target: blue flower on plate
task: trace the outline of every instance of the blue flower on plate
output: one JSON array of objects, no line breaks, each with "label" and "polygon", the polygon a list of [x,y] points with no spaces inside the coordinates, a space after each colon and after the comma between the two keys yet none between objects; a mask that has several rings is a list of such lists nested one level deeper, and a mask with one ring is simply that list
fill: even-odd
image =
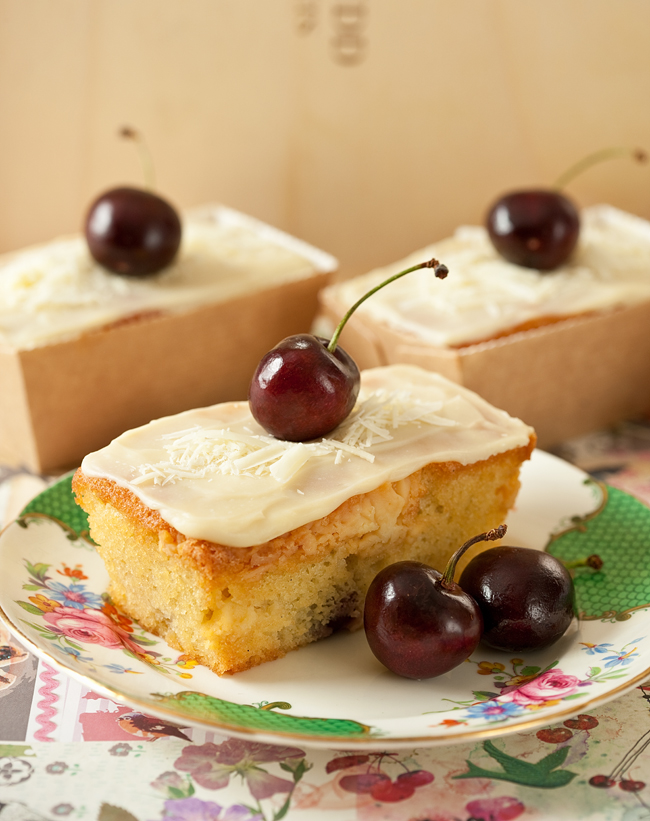
[{"label": "blue flower on plate", "polygon": [[613,646],[611,643],[593,644],[582,642],[583,648],[587,653],[589,655],[604,654],[611,651],[608,649]]},{"label": "blue flower on plate", "polygon": [[499,721],[524,712],[525,708],[521,705],[510,702],[503,703],[494,699],[474,705],[467,708],[467,718],[483,718],[489,721]]},{"label": "blue flower on plate", "polygon": [[68,646],[61,648],[63,652],[71,656],[76,660],[88,663],[93,662],[94,659],[90,656],[82,656],[80,652],[76,649]]},{"label": "blue flower on plate", "polygon": [[67,606],[82,610],[87,608],[96,609],[101,609],[104,603],[102,598],[98,594],[86,590],[84,585],[74,583],[67,585],[54,581],[49,581],[47,587],[51,599],[58,601]]},{"label": "blue flower on plate", "polygon": [[119,664],[115,663],[110,663],[112,664],[103,665],[104,668],[113,673],[122,674],[130,673],[139,674],[143,673],[141,671],[137,671]]},{"label": "blue flower on plate", "polygon": [[632,663],[640,655],[632,650],[627,653],[622,653],[618,655],[614,655],[608,656],[603,660],[605,668],[611,668],[619,666],[624,666]]}]

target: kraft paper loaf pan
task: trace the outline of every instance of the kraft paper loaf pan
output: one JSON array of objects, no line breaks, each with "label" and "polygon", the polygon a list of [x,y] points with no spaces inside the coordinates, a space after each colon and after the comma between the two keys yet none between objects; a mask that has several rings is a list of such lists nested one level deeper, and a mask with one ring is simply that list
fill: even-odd
[{"label": "kraft paper loaf pan", "polygon": [[[478,393],[491,403],[536,428],[539,447],[550,448],[572,437],[612,425],[650,411],[650,301],[633,306],[573,318],[458,349],[438,348],[419,342],[413,337],[354,314],[341,334],[340,343],[362,368],[398,363],[414,364],[437,372]],[[329,292],[321,294],[319,319],[325,326],[336,325],[344,309]]]},{"label": "kraft paper loaf pan", "polygon": [[286,335],[309,331],[317,309],[319,291],[339,265],[332,256],[242,214],[242,224],[251,225],[313,262],[313,272],[309,276],[220,302],[182,311],[143,317],[84,333],[75,339],[22,351],[0,345],[0,463],[25,467],[40,473],[54,473],[79,464],[85,454],[104,446],[125,430],[144,424],[155,418],[224,401],[247,399],[249,382],[260,358]]}]

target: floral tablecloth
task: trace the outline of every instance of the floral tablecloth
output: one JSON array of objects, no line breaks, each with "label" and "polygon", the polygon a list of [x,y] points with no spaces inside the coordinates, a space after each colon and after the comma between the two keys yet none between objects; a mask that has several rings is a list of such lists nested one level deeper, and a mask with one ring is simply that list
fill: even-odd
[{"label": "floral tablecloth", "polygon": [[[422,821],[491,821],[570,819],[633,821],[650,820],[650,682],[589,713],[536,730],[464,744],[405,750],[378,749],[370,752],[274,745],[236,739],[205,730],[168,724],[110,700],[32,656],[0,626],[0,821],[25,821],[62,818],[108,821],[234,821],[294,819],[340,821],[392,819]],[[650,422],[641,421],[567,443],[557,454],[650,505]],[[10,520],[30,498],[46,486],[49,479],[0,468],[0,523]],[[625,666],[625,658],[606,657],[606,651],[599,658],[600,665]]]}]

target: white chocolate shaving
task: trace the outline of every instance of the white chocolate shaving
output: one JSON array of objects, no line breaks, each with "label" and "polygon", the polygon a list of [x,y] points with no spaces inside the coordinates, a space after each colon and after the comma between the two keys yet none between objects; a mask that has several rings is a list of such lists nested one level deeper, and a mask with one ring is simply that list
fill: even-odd
[{"label": "white chocolate shaving", "polygon": [[392,392],[383,390],[372,393],[358,404],[348,418],[331,436],[318,442],[298,443],[278,440],[265,435],[248,435],[228,429],[208,429],[196,428],[182,431],[177,439],[168,434],[162,437],[168,458],[154,464],[146,463],[137,467],[140,475],[131,481],[138,486],[150,481],[156,484],[165,484],[189,478],[203,478],[216,473],[224,475],[270,475],[280,483],[288,483],[309,459],[335,454],[335,464],[340,464],[345,455],[357,457],[373,463],[375,456],[367,451],[377,442],[391,440],[396,429],[414,423],[448,427],[458,424],[454,419],[436,414],[445,407],[443,402],[424,403],[414,399],[404,392]]}]

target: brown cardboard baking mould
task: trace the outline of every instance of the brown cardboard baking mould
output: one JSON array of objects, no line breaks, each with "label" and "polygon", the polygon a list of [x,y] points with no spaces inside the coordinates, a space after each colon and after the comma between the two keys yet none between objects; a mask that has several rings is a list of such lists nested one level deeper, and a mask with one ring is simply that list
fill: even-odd
[{"label": "brown cardboard baking mould", "polygon": [[[322,266],[314,274],[298,280],[219,303],[179,313],[152,316],[87,333],[75,339],[28,350],[15,350],[0,346],[0,463],[25,466],[40,473],[55,472],[79,464],[85,454],[105,445],[121,432],[165,415],[218,402],[246,398],[250,379],[261,356],[288,334],[308,331],[317,309],[317,291],[326,284],[329,274]],[[313,249],[320,262],[332,258]]]},{"label": "brown cardboard baking mould", "polygon": [[[569,438],[608,426],[650,410],[650,302],[599,314],[574,318],[459,349],[435,348],[418,342],[415,338],[370,321],[359,314],[354,314],[341,335],[341,344],[362,368],[403,362],[436,371],[478,393],[491,403],[536,428],[539,447],[549,448]],[[336,324],[348,306],[341,306],[328,292],[321,294],[321,316],[329,323]]]}]

